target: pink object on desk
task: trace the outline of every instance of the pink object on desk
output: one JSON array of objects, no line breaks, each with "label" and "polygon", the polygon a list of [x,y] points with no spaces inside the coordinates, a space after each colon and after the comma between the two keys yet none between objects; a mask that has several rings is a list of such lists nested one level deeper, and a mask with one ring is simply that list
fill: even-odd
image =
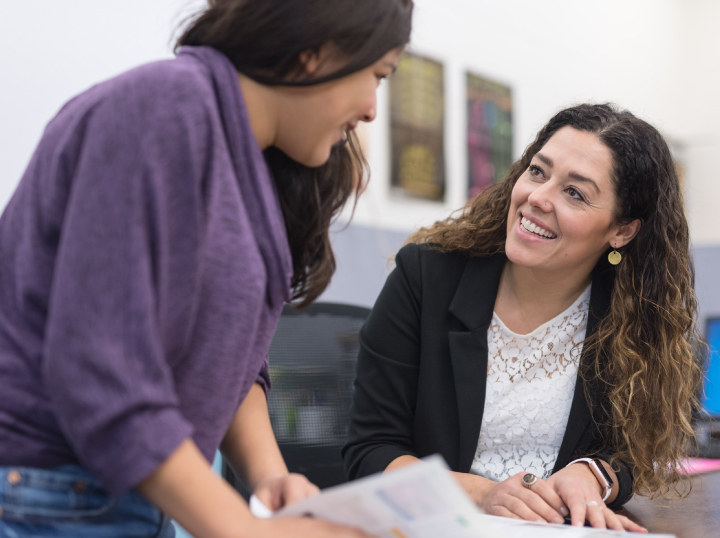
[{"label": "pink object on desk", "polygon": [[690,458],[685,458],[683,462],[686,468],[686,470],[680,469],[680,473],[689,475],[696,474],[700,474],[720,470],[720,459]]}]

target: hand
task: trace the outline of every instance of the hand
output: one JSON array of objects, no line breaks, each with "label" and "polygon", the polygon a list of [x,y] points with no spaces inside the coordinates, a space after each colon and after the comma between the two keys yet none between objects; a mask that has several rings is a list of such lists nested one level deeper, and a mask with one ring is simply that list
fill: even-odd
[{"label": "hand", "polygon": [[288,505],[319,493],[319,488],[310,482],[304,475],[293,473],[283,475],[270,477],[265,479],[259,483],[254,492],[258,499],[273,512],[278,510]]},{"label": "hand", "polygon": [[268,520],[255,519],[244,535],[256,538],[373,538],[359,529],[338,525],[324,520],[309,518],[282,518],[284,519]]},{"label": "hand", "polygon": [[606,528],[620,531],[625,530],[636,532],[647,533],[647,529],[633,522],[626,517],[616,514],[602,502],[601,489],[596,478],[586,463],[576,463],[557,472],[547,479],[546,484],[562,499],[569,509],[573,526],[583,526],[586,520],[595,528]]},{"label": "hand", "polygon": [[463,488],[483,511],[488,514],[539,522],[564,523],[563,513],[568,514],[564,504],[558,495],[543,481],[539,479],[534,483],[530,489],[523,485],[522,479],[526,472],[521,472],[501,482],[494,482],[474,475],[462,473],[453,473]]}]

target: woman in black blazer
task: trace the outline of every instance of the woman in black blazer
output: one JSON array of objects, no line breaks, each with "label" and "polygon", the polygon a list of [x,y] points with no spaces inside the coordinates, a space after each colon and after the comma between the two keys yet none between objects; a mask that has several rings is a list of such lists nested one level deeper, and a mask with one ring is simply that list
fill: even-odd
[{"label": "woman in black blazer", "polygon": [[[582,105],[559,112],[541,131],[503,183],[493,185],[468,203],[462,214],[419,231],[397,255],[397,263],[362,330],[349,441],[342,452],[351,479],[414,462],[417,458],[440,452],[470,496],[489,514],[560,523],[569,511],[573,524],[641,531],[645,530],[613,512],[635,493],[650,495],[677,492],[680,459],[693,434],[690,422],[702,373],[691,352],[696,308],[688,234],[679,182],[667,144],[653,127],[629,113],[607,105]],[[478,472],[479,437],[492,409],[488,409],[489,343],[500,326],[512,335],[526,335],[553,318],[562,330],[563,314],[578,305],[583,292],[587,299],[578,339],[559,360],[576,368],[567,392],[568,408],[545,480],[524,471],[494,482]],[[516,401],[502,401],[500,407],[513,407]],[[524,462],[511,462],[517,470]]]}]

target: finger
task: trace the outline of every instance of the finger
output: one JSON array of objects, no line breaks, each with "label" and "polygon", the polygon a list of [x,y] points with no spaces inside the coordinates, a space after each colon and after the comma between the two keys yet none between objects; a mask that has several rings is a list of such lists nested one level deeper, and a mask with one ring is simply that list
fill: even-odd
[{"label": "finger", "polygon": [[502,504],[513,513],[523,520],[539,522],[548,522],[545,518],[533,510],[521,499],[513,495],[509,495],[503,500]]},{"label": "finger", "polygon": [[302,475],[291,475],[283,482],[283,492],[282,496],[286,506],[287,505],[300,501],[319,492],[319,488],[310,482]]},{"label": "finger", "polygon": [[615,514],[617,518],[622,525],[624,529],[633,532],[647,533],[648,531],[646,528],[634,522],[625,516]]},{"label": "finger", "polygon": [[571,515],[571,524],[574,526],[583,526],[585,522],[587,508],[582,496],[572,496],[566,501]]},{"label": "finger", "polygon": [[493,515],[505,517],[515,519],[521,519],[521,518],[506,508],[502,506],[494,506],[491,511]]},{"label": "finger", "polygon": [[[545,481],[539,480],[528,490],[540,497],[555,514],[550,515],[549,513],[542,515],[547,518],[547,517],[558,518],[560,523],[564,522],[564,516],[568,515],[569,513],[563,501],[553,487]],[[530,506],[535,510],[534,505],[530,505]]]},{"label": "finger", "polygon": [[280,508],[282,503],[279,492],[275,491],[276,488],[273,488],[266,484],[264,484],[257,488],[253,493],[268,509],[274,512]]},{"label": "finger", "polygon": [[605,520],[606,528],[619,531],[624,531],[625,529],[618,517],[613,511],[606,507],[605,506],[602,510]]},{"label": "finger", "polygon": [[587,506],[586,513],[586,517],[589,522],[591,526],[595,528],[606,529],[605,517],[603,511],[602,506],[596,501],[589,501],[597,503],[593,505]]},{"label": "finger", "polygon": [[561,514],[548,504],[540,495],[535,492],[535,488],[539,483],[539,482],[532,486],[531,490],[524,489],[516,493],[519,499],[535,513],[542,517],[544,521],[560,524],[564,524],[564,519]]}]

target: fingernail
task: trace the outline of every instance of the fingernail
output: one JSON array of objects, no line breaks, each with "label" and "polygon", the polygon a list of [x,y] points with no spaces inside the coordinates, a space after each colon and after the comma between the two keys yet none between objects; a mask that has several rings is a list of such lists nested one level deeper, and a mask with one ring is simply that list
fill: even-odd
[{"label": "fingernail", "polygon": [[571,525],[578,527],[579,527],[583,525],[581,522],[576,522]]},{"label": "fingernail", "polygon": [[563,507],[560,508],[560,513],[565,517],[567,517],[569,514],[569,512],[567,508]]},{"label": "fingernail", "polygon": [[557,517],[553,519],[553,522],[556,524],[563,524],[564,522],[563,518]]}]

